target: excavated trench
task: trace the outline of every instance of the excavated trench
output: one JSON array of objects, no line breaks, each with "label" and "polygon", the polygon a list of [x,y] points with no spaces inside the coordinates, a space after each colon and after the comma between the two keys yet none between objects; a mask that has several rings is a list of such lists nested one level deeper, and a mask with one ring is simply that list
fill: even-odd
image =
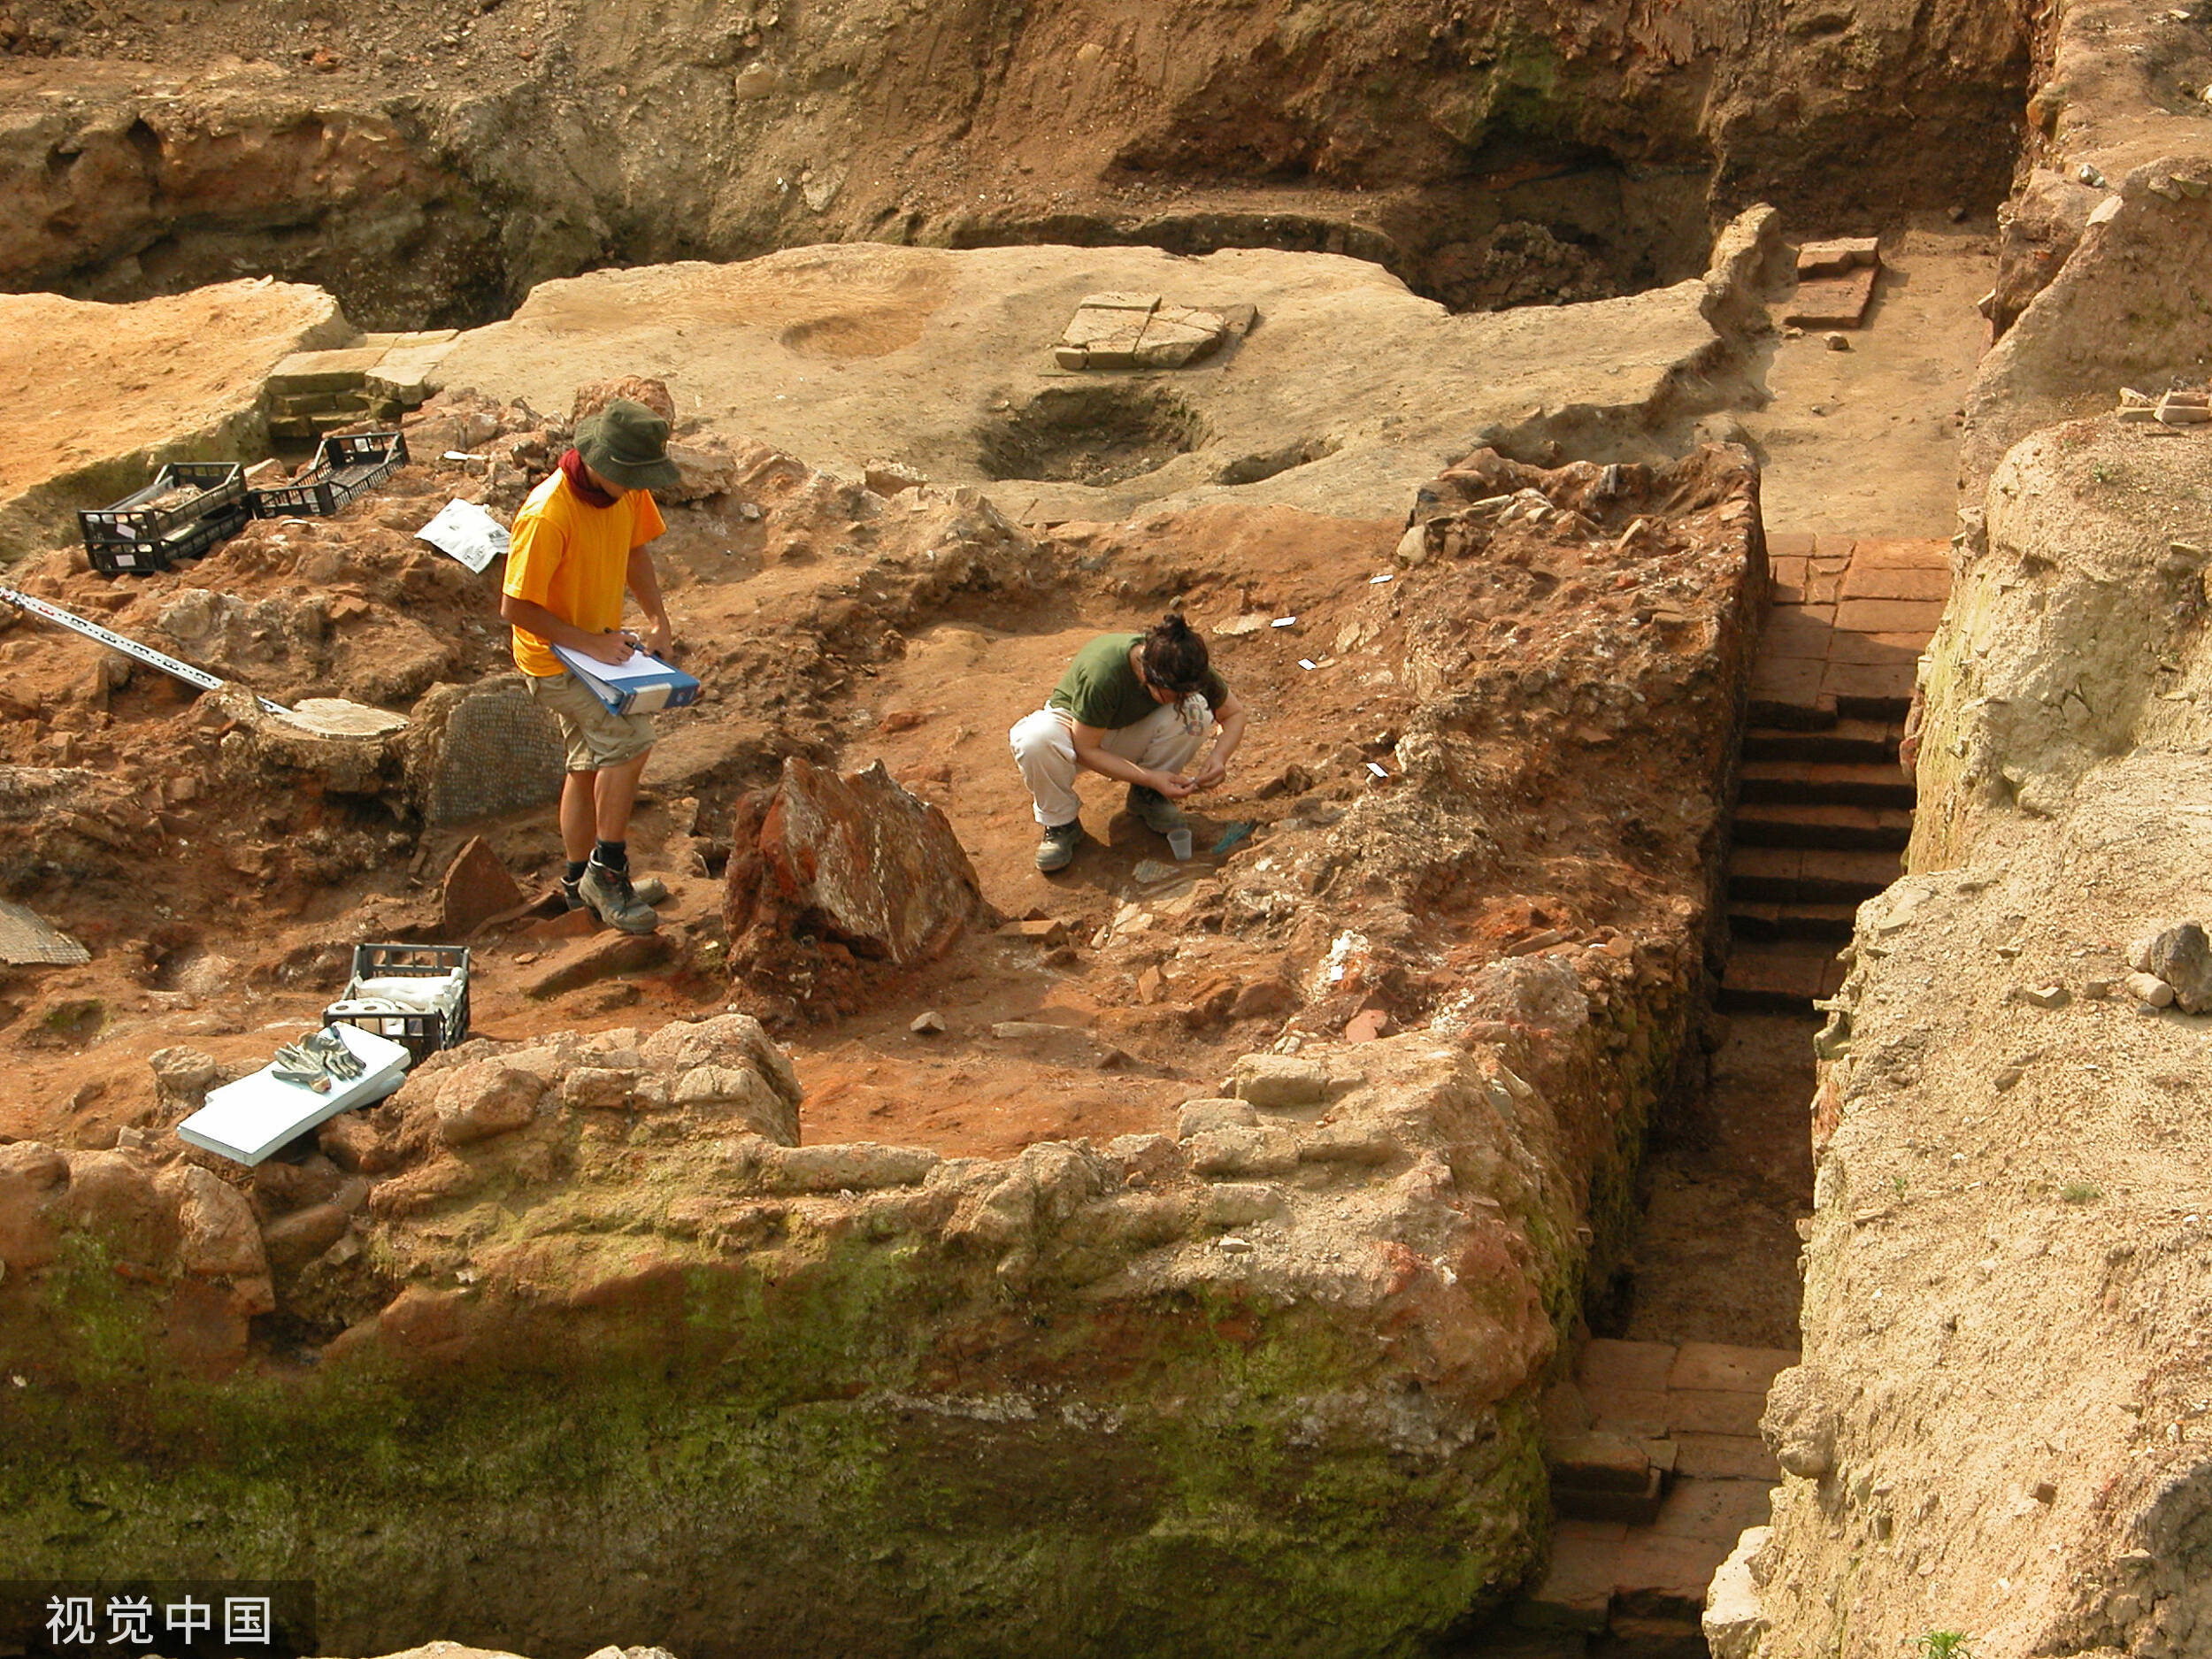
[{"label": "excavated trench", "polygon": [[[327,287],[365,328],[472,326],[505,316],[536,282],[604,266],[738,257],[825,239],[896,241],[955,247],[1142,245],[1183,255],[1250,247],[1343,254],[1381,265],[1453,311],[1565,304],[1664,286],[1701,271],[1716,214],[1760,186],[1803,209],[1819,201],[1820,174],[1848,144],[1834,120],[1816,121],[1768,157],[1738,144],[1683,158],[1577,142],[1459,143],[1451,178],[1378,178],[1374,190],[1316,188],[1275,167],[1229,182],[1171,143],[1128,146],[1108,180],[1123,199],[1041,211],[874,205],[857,167],[824,194],[823,181],[780,189],[737,167],[718,181],[684,173],[685,200],[656,200],[649,175],[580,181],[564,194],[524,175],[513,119],[332,108],[189,124],[122,116],[65,112],[42,134],[40,234],[17,253],[10,283],[114,302],[265,273]],[[1635,1342],[1793,1347],[1798,1292],[1793,1240],[1778,1230],[1811,1187],[1801,1117],[1811,1083],[1807,1025],[1795,1017],[1756,1016],[1727,1026],[1690,1021],[1685,1057],[1673,1071],[1704,1087],[1666,1101],[1651,1122],[1640,1233],[1609,1230],[1598,1280],[1579,1288],[1591,1333]],[[1048,390],[975,434],[976,466],[988,479],[1110,486],[1138,479],[1207,444],[1206,423],[1186,402],[1155,387]],[[1867,225],[1886,191],[1895,209],[1987,208],[2001,192],[2010,154],[1937,145],[1916,176],[1859,177],[1833,191],[1824,231]],[[1328,456],[1331,441],[1288,434],[1281,447],[1224,464],[1216,483],[1256,483]],[[2018,105],[2021,88],[2014,81],[1965,87],[1927,131]],[[820,1066],[848,1116],[870,1109],[863,1068],[843,1056]],[[1034,1443],[1008,1443],[1011,1463],[1048,1483],[1058,1468]],[[555,152],[585,143],[585,128],[551,126],[535,138]],[[853,1381],[829,1366],[810,1379],[826,1401]],[[902,1540],[870,1562],[874,1579],[899,1574]],[[183,983],[166,962],[151,982],[165,992]],[[1538,908],[1517,923],[1532,937],[1548,918]],[[1063,1356],[1041,1353],[1040,1376]]]}]

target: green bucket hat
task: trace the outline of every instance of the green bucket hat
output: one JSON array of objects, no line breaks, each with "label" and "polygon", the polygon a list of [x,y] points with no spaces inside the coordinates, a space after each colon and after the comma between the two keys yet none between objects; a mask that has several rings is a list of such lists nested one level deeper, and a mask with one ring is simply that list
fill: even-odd
[{"label": "green bucket hat", "polygon": [[670,423],[643,404],[626,399],[617,399],[576,425],[574,444],[583,461],[595,472],[626,489],[669,489],[680,479],[678,467],[666,455]]}]

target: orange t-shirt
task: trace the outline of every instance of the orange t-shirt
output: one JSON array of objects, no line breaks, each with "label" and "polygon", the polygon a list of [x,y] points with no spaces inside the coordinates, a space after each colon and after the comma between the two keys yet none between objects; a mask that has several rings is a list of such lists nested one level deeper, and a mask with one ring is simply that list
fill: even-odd
[{"label": "orange t-shirt", "polygon": [[[533,491],[513,520],[503,589],[505,595],[540,604],[561,618],[589,632],[609,632],[621,624],[630,552],[664,534],[666,524],[649,491],[628,490],[610,508],[595,508],[580,500],[557,470]],[[545,640],[516,626],[512,630],[512,656],[520,671],[536,676],[557,675],[565,670]]]}]

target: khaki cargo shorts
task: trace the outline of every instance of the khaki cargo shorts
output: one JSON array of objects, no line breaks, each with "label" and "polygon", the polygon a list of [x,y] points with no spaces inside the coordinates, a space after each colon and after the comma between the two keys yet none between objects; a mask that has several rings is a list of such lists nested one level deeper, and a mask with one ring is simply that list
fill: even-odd
[{"label": "khaki cargo shorts", "polygon": [[573,673],[565,670],[555,676],[523,675],[531,698],[553,715],[558,725],[565,749],[565,770],[571,772],[594,772],[635,759],[651,749],[656,736],[650,714],[620,715],[611,710]]}]

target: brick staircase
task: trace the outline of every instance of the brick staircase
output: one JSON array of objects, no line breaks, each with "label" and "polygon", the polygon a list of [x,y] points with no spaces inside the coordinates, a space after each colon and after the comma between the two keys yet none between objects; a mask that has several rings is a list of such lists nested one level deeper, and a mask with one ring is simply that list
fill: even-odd
[{"label": "brick staircase", "polygon": [[1771,601],[1754,676],[1733,840],[1726,872],[1732,951],[1718,998],[1724,1010],[1803,1010],[1809,1002],[1839,989],[1843,972],[1833,953],[1849,937],[1855,906],[1895,880],[1912,826],[1913,787],[1895,762],[1919,656],[1932,633],[1948,591],[1948,548],[1946,542],[1770,534]]},{"label": "brick staircase", "polygon": [[1775,1372],[1797,1360],[1795,1352],[1699,1342],[1675,1344],[1598,1340],[1582,1350],[1573,1380],[1553,1388],[1543,1402],[1555,1525],[1548,1573],[1513,1611],[1525,1655],[1562,1655],[1601,1651],[1609,1655],[1702,1654],[1700,1618],[1709,1583],[1745,1527],[1765,1524],[1778,1469],[1757,1432],[1765,1394]]}]

